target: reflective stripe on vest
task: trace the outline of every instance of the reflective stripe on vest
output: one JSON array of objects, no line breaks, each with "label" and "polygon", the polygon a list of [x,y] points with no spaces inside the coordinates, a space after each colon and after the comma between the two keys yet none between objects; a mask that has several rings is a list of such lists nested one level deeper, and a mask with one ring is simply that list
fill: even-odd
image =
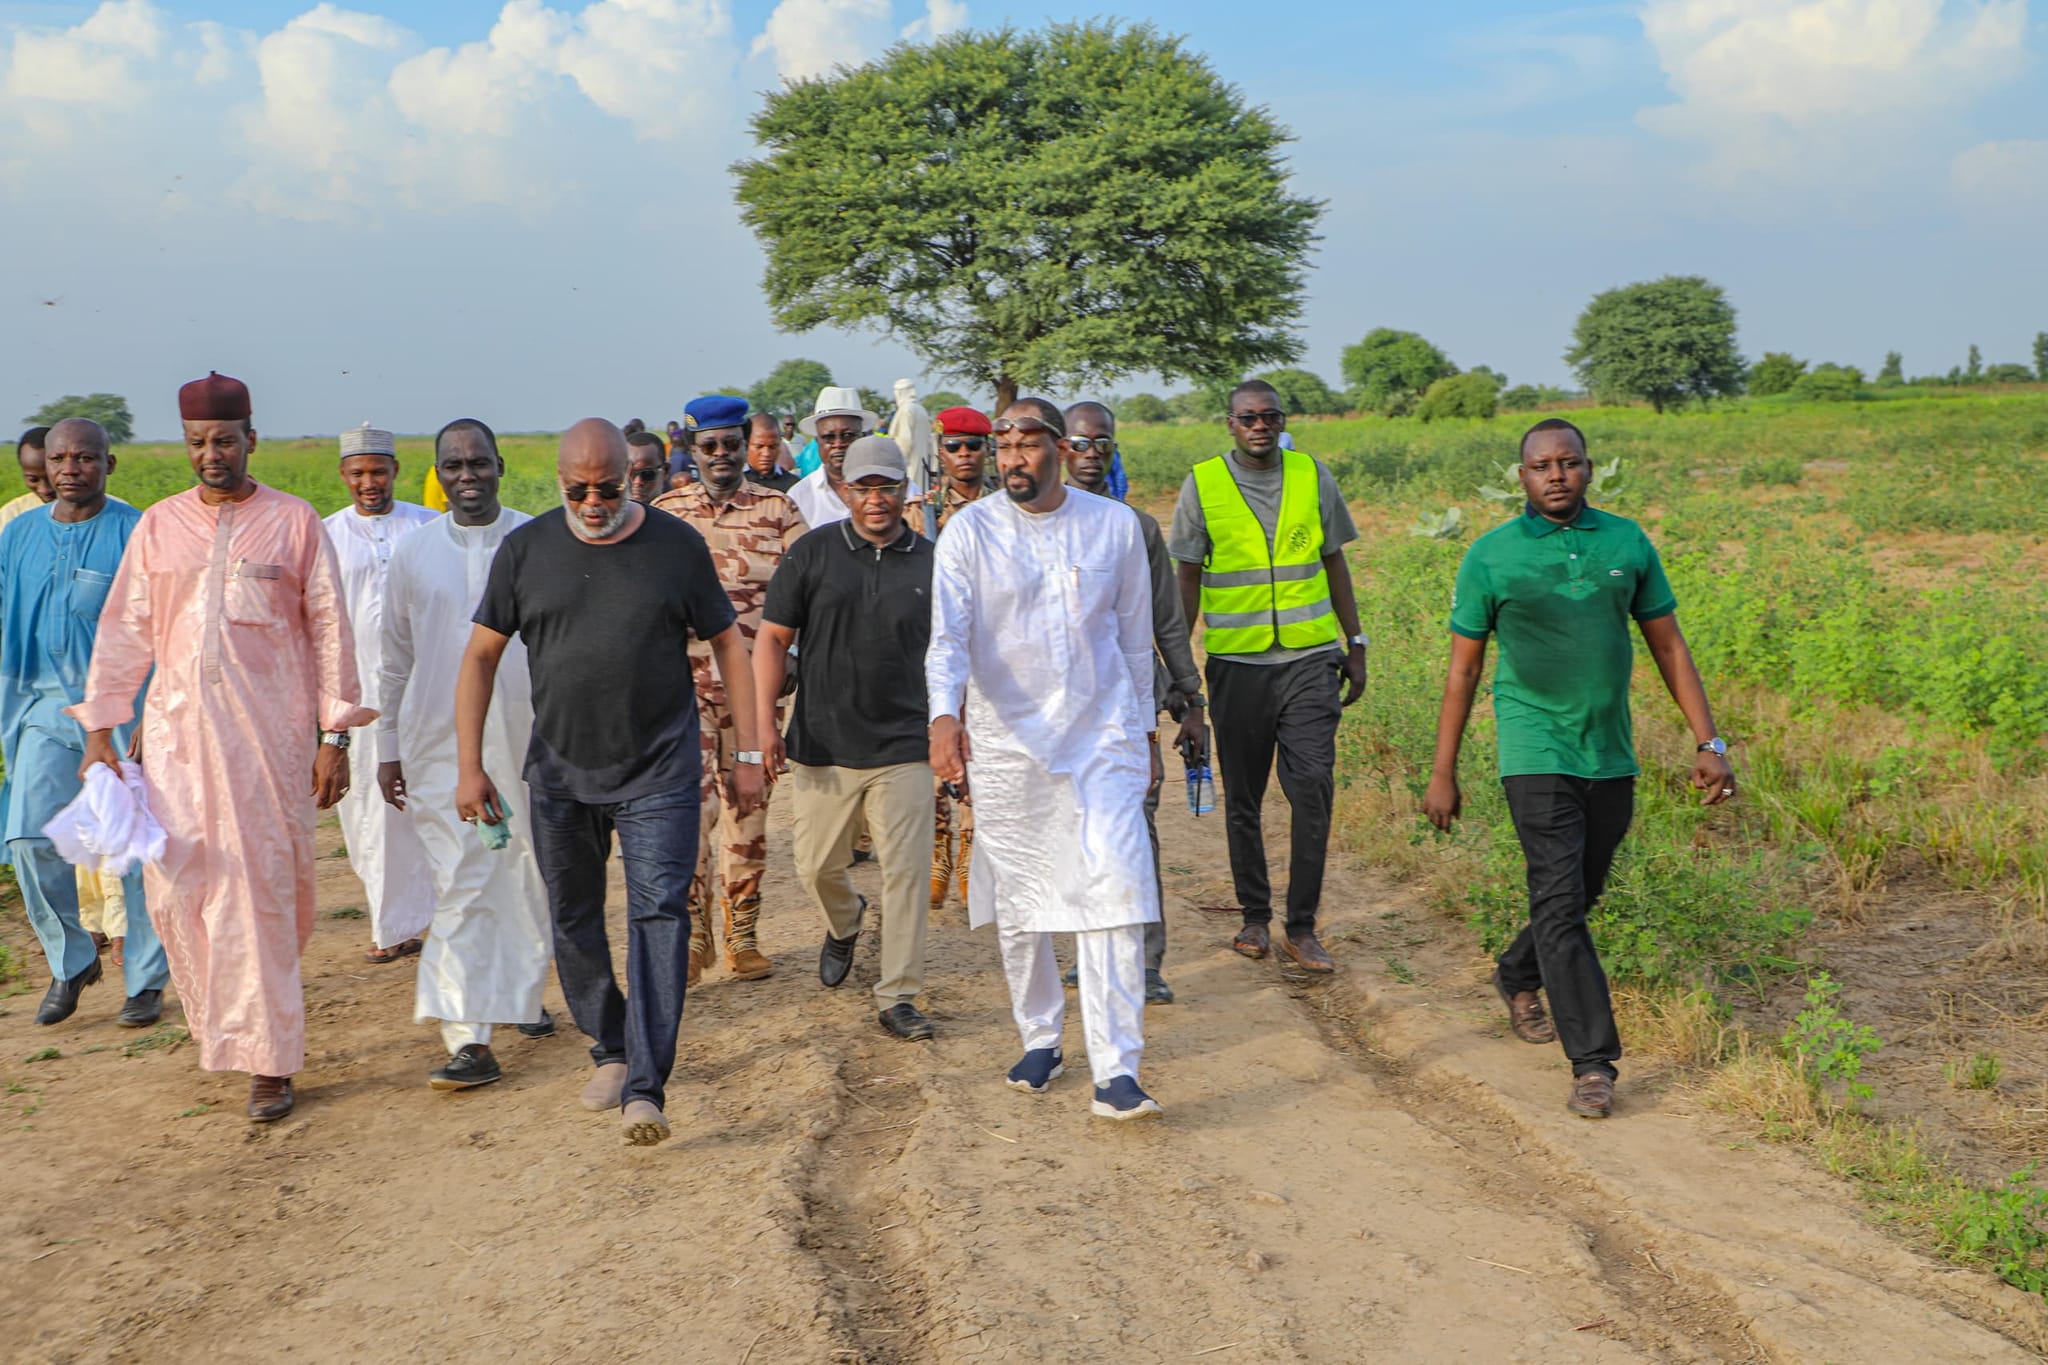
[{"label": "reflective stripe on vest", "polygon": [[1300,452],[1283,452],[1283,482],[1279,513],[1270,547],[1262,525],[1245,500],[1223,456],[1198,462],[1193,471],[1211,546],[1202,579],[1201,605],[1209,654],[1260,654],[1276,645],[1295,650],[1337,641],[1341,636],[1321,558],[1322,540],[1317,471],[1312,457]]}]

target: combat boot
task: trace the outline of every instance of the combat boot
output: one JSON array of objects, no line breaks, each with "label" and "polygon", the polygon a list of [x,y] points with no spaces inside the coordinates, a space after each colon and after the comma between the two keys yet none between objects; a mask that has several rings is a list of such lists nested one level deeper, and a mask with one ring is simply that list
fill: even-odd
[{"label": "combat boot", "polygon": [[954,868],[953,840],[949,829],[940,824],[935,830],[930,876],[930,910],[937,911],[944,906],[953,878]]},{"label": "combat boot", "polygon": [[711,913],[708,906],[693,906],[685,986],[686,990],[696,987],[713,955]]},{"label": "combat boot", "polygon": [[759,894],[725,901],[725,963],[734,978],[743,981],[759,980],[768,976],[773,972],[773,962],[759,951],[757,944],[757,927],[761,904]]}]

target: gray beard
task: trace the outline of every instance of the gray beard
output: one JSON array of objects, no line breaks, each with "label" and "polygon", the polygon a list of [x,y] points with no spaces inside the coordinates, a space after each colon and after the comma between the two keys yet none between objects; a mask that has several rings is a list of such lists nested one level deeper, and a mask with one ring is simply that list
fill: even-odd
[{"label": "gray beard", "polygon": [[587,542],[595,542],[608,539],[622,527],[635,504],[631,499],[624,499],[619,508],[609,516],[596,532],[591,532],[577,514],[578,504],[572,503],[565,494],[562,499],[567,521],[578,538]]}]

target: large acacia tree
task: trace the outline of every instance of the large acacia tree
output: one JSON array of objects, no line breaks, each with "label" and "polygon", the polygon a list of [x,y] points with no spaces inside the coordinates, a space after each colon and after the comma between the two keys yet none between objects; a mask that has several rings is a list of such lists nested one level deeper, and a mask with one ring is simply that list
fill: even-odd
[{"label": "large acacia tree", "polygon": [[790,85],[769,97],[752,125],[762,155],[735,165],[743,216],[767,248],[766,290],[777,324],[794,332],[829,325],[880,329],[918,351],[931,369],[994,391],[1003,406],[1025,385],[1062,394],[1139,372],[1217,381],[1298,356],[1303,264],[1322,204],[1287,193],[1286,131],[1217,76],[1206,59],[1150,27],[1092,23],[954,35],[930,45],[899,45],[877,62]]}]

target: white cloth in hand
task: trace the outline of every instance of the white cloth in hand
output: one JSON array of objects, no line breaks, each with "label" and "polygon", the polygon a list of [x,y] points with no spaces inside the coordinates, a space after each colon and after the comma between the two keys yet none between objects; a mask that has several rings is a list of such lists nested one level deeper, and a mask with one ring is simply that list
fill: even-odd
[{"label": "white cloth in hand", "polygon": [[119,778],[103,764],[95,764],[86,774],[82,791],[45,826],[43,832],[67,863],[114,877],[122,877],[138,862],[157,862],[163,855],[167,836],[148,807],[141,767],[133,762],[122,762]]}]

